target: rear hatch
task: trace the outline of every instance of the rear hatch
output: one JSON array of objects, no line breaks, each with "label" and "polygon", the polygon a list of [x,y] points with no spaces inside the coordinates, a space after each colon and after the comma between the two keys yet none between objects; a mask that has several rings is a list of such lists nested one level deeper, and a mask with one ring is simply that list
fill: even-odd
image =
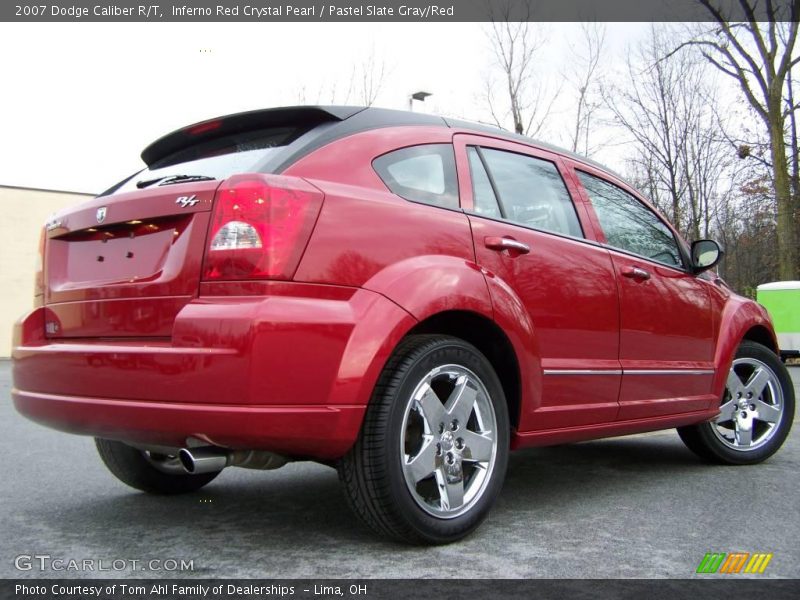
[{"label": "rear hatch", "polygon": [[197,294],[203,251],[213,198],[220,181],[203,181],[99,197],[55,218],[45,246],[45,303],[47,307],[45,328],[47,337],[94,337],[169,336],[176,313]]},{"label": "rear hatch", "polygon": [[355,112],[311,108],[277,109],[240,114],[207,121],[173,132],[150,145],[141,155],[148,167],[93,199],[53,216],[47,226],[43,257],[45,335],[49,338],[100,338],[169,337],[176,314],[198,294],[202,268],[215,194],[223,180],[239,173],[271,173],[301,147],[308,147],[310,136]]}]

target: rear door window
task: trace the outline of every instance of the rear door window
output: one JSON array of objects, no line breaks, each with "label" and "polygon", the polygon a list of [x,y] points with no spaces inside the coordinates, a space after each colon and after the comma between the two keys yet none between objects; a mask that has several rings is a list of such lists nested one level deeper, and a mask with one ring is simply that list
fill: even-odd
[{"label": "rear door window", "polygon": [[577,237],[584,237],[572,200],[555,164],[549,161],[518,153],[481,147],[479,151],[482,155],[497,194],[503,216],[506,220],[532,228]]},{"label": "rear door window", "polygon": [[467,151],[470,168],[473,196],[474,211],[480,215],[499,219],[503,217],[498,204],[492,185],[477,149],[474,147],[468,147]]},{"label": "rear door window", "polygon": [[378,157],[373,162],[373,167],[386,186],[395,194],[409,200],[449,208],[459,208],[459,203],[454,151],[451,144],[427,144],[400,149]]}]

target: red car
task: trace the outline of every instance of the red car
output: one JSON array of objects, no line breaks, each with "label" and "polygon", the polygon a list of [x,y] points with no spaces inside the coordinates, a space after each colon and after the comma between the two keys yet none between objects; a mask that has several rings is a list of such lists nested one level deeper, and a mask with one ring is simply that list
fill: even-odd
[{"label": "red car", "polygon": [[502,131],[434,116],[372,108],[302,107],[255,111],[214,119],[178,130],[150,144],[141,155],[148,167],[93,199],[54,216],[43,232],[35,309],[16,326],[13,348],[14,403],[23,416],[55,429],[95,437],[101,458],[115,477],[142,491],[166,494],[195,491],[229,465],[269,470],[295,459],[336,465],[354,511],[379,533],[417,543],[444,543],[463,537],[483,520],[501,489],[510,450],[676,427],[686,446],[707,460],[731,464],[759,463],[777,451],[791,430],[795,397],[768,316],[759,305],[732,292],[711,270],[722,254],[717,243],[705,239],[689,245],[633,188],[595,162]]}]

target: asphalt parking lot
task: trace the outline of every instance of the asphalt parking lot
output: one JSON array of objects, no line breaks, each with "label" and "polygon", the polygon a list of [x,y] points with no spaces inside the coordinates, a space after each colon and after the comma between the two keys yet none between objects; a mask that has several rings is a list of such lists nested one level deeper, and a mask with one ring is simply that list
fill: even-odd
[{"label": "asphalt parking lot", "polygon": [[[175,498],[151,497],[129,490],[104,470],[91,440],[41,428],[17,415],[10,402],[10,364],[0,360],[0,471],[2,511],[0,530],[0,577],[123,577],[404,578],[428,577],[531,578],[690,578],[706,552],[770,552],[775,555],[763,577],[796,577],[800,576],[800,428],[796,425],[783,449],[764,464],[750,467],[708,466],[687,451],[673,431],[513,453],[501,499],[483,526],[467,540],[446,547],[416,548],[378,540],[350,514],[333,469],[300,462],[269,473],[230,468],[199,494]],[[16,556],[48,555],[55,559],[132,560],[170,565],[169,559],[193,561],[193,570],[179,573],[121,570],[102,573],[15,569]],[[800,395],[800,368],[792,368],[795,387]]]}]

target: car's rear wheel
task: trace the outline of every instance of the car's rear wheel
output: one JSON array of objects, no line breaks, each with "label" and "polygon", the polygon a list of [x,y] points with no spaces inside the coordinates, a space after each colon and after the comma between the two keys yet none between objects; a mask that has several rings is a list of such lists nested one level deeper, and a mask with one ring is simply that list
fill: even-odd
[{"label": "car's rear wheel", "polygon": [[793,385],[787,370],[778,357],[765,346],[745,340],[740,346],[730,369],[721,403],[719,416],[713,421],[692,426],[678,428],[679,436],[691,450],[705,459],[728,464],[754,464],[767,459],[781,447],[791,428],[794,416],[795,402]]},{"label": "car's rear wheel", "polygon": [[115,477],[129,486],[148,493],[169,495],[193,492],[200,489],[214,479],[219,473],[190,474],[185,471],[177,455],[155,453],[138,449],[118,441],[96,438],[95,441],[98,452],[104,464]]},{"label": "car's rear wheel", "polygon": [[420,335],[407,338],[399,347],[386,366],[375,389],[359,438],[353,449],[340,461],[339,470],[351,507],[370,527],[382,534],[407,542],[435,544],[452,542],[470,533],[486,516],[501,488],[508,458],[509,426],[506,403],[502,387],[490,363],[474,346],[451,336]]}]

